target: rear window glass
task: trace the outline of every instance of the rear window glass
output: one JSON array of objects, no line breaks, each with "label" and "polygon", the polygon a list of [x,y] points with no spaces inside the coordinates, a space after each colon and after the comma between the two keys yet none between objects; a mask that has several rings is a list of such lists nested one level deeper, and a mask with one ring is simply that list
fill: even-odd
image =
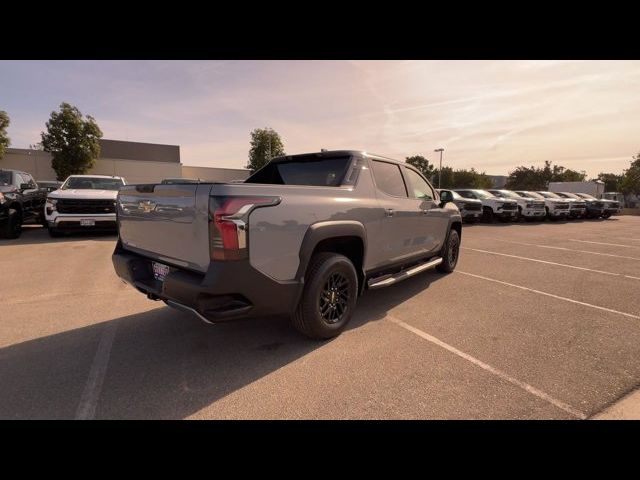
[{"label": "rear window glass", "polygon": [[390,195],[400,197],[407,197],[407,191],[402,176],[399,165],[391,163],[373,160],[372,163],[373,171],[377,187],[382,191]]},{"label": "rear window glass", "polygon": [[351,157],[321,158],[311,158],[274,162],[268,164],[248,178],[245,183],[275,184],[317,186],[341,186],[350,164]]}]

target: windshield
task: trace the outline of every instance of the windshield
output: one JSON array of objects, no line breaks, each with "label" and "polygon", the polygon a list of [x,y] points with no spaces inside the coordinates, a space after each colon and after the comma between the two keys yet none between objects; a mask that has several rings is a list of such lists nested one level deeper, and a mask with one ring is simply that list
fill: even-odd
[{"label": "windshield", "polygon": [[598,200],[596,198],[588,194],[584,193],[578,193],[576,195],[584,199],[594,200]]},{"label": "windshield", "polygon": [[0,185],[10,185],[11,183],[11,172],[7,171],[0,171]]},{"label": "windshield", "polygon": [[488,198],[492,198],[495,196],[494,195],[484,190],[471,190],[480,198],[484,198],[484,199]]},{"label": "windshield", "polygon": [[565,192],[561,192],[563,193],[558,193],[558,195],[565,198],[574,199],[581,199],[578,196],[571,193]]},{"label": "windshield", "polygon": [[250,176],[245,183],[277,184],[315,186],[332,186],[336,187],[341,185],[351,162],[351,157],[347,156],[332,158],[320,158],[309,156],[303,156],[298,158],[270,163]]},{"label": "windshield", "polygon": [[513,192],[506,190],[499,190],[499,196],[506,198],[517,199],[521,198],[521,196]]},{"label": "windshield", "polygon": [[515,193],[517,193],[523,197],[528,198],[540,199],[544,199],[545,198],[541,195],[535,192],[525,191],[519,191]]},{"label": "windshield", "polygon": [[560,199],[563,198],[559,196],[554,193],[550,192],[537,192],[544,197],[549,198],[556,199]]},{"label": "windshield", "polygon": [[80,189],[103,190],[111,190],[118,191],[124,184],[122,180],[118,178],[85,177],[69,177],[65,183],[61,188],[64,190],[71,189]]}]

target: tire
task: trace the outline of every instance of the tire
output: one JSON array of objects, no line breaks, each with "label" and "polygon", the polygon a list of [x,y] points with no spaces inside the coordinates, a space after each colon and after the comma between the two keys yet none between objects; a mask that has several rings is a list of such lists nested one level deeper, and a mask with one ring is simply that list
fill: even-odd
[{"label": "tire", "polygon": [[58,238],[63,236],[63,233],[56,229],[51,227],[48,227],[48,232],[51,238]]},{"label": "tire", "polygon": [[610,218],[612,214],[610,213],[604,213],[603,215],[602,213],[602,218],[606,219]]},{"label": "tire", "polygon": [[305,284],[301,299],[292,318],[292,325],[301,333],[310,338],[319,340],[332,338],[340,334],[345,328],[352,316],[356,304],[358,292],[358,282],[356,270],[351,261],[345,256],[330,252],[322,252],[313,256],[305,276]]},{"label": "tire", "polygon": [[522,207],[518,206],[517,213],[514,219],[514,222],[518,223],[524,218],[522,214]]},{"label": "tire", "polygon": [[489,207],[483,207],[483,215],[482,217],[485,222],[489,223],[493,223],[494,219],[494,215],[493,210]]},{"label": "tire", "polygon": [[454,271],[459,257],[460,237],[457,231],[452,228],[449,233],[442,250],[441,251],[441,255],[443,262],[436,267],[436,270],[443,273],[450,273]]},{"label": "tire", "polygon": [[16,209],[9,209],[9,213],[8,217],[5,221],[0,228],[0,236],[7,239],[15,239],[20,237],[22,230],[22,217],[20,211]]},{"label": "tire", "polygon": [[546,217],[549,221],[553,221],[552,222],[556,220],[556,217],[551,216],[548,207],[545,207],[546,211]]}]

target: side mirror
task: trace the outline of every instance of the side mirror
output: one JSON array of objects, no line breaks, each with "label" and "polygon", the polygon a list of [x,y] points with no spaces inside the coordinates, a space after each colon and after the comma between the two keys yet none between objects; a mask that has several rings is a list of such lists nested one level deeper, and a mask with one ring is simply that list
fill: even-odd
[{"label": "side mirror", "polygon": [[451,191],[446,190],[442,190],[440,193],[440,208],[444,207],[447,203],[452,202],[453,202],[453,195]]}]

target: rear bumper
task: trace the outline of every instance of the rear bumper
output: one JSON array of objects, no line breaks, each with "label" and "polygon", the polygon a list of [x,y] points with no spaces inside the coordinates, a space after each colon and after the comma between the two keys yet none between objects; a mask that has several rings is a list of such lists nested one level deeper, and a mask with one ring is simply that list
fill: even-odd
[{"label": "rear bumper", "polygon": [[119,241],[112,257],[114,267],[118,276],[152,299],[165,301],[170,306],[194,313],[205,321],[213,323],[251,317],[292,314],[297,304],[304,285],[300,282],[278,282],[254,269],[248,261],[212,262],[206,273],[199,273],[172,266],[163,283],[154,278],[151,265],[151,259],[123,249]]}]

